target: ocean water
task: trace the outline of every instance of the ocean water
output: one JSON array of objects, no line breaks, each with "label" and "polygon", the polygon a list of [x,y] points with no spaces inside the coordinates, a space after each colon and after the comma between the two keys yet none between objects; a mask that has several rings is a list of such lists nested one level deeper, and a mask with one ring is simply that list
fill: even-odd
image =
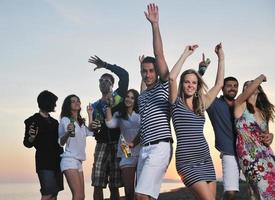
[{"label": "ocean water", "polygon": [[[31,200],[40,199],[40,191],[39,193],[40,186],[38,182],[36,183],[0,183],[0,200]],[[161,192],[167,192],[173,189],[183,187],[183,184],[180,182],[163,182],[161,188]],[[71,193],[68,186],[66,181],[64,181],[64,190],[58,194],[58,200],[66,200],[71,199]],[[93,187],[91,187],[90,182],[86,182],[85,185],[85,199],[89,199],[89,200],[93,199],[92,197],[93,191]],[[104,198],[109,198],[110,193],[108,189],[104,189]],[[120,195],[124,197],[124,193],[123,188],[120,188]]]}]

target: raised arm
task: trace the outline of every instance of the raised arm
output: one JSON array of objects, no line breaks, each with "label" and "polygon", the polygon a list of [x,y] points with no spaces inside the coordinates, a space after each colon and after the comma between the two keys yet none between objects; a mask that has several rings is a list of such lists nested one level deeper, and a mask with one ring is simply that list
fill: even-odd
[{"label": "raised arm", "polygon": [[181,70],[182,66],[187,58],[188,57],[194,52],[197,47],[198,49],[198,45],[194,45],[190,46],[191,45],[187,46],[186,47],[184,51],[177,62],[172,69],[169,75],[169,99],[170,103],[174,103],[177,97],[177,78]]},{"label": "raised arm", "polygon": [[258,87],[261,83],[266,81],[266,76],[262,74],[261,75],[257,77],[257,78],[253,80],[251,84],[249,84],[245,90],[238,96],[235,102],[234,111],[235,118],[239,118],[242,114],[243,113],[246,106],[246,100],[256,91]]},{"label": "raised arm", "polygon": [[203,52],[202,57],[202,61],[199,63],[198,72],[202,77],[204,75],[207,69],[207,68],[211,62],[209,58],[208,57],[205,61],[205,56]]},{"label": "raised arm", "polygon": [[120,66],[108,64],[108,63],[100,59],[99,57],[95,56],[91,56],[89,60],[87,61],[89,62],[96,65],[96,69],[95,67],[94,70],[101,69],[99,68],[104,68],[109,70],[118,76],[119,80],[118,84],[118,88],[116,91],[121,97],[125,97],[126,94],[128,89],[129,81],[129,75],[127,71],[121,67]]},{"label": "raised arm", "polygon": [[139,55],[140,68],[141,80],[140,89],[140,93],[142,93],[145,89],[146,91],[146,87],[147,88],[145,83],[143,79],[142,72],[142,63],[145,57],[144,55],[140,56]]},{"label": "raised arm", "polygon": [[215,53],[217,54],[218,58],[218,67],[216,77],[215,85],[209,90],[207,94],[203,95],[203,101],[206,109],[209,107],[216,97],[221,89],[222,89],[224,80],[224,68],[225,64],[224,59],[224,53],[222,48],[222,44],[221,43],[215,46]]},{"label": "raised arm", "polygon": [[145,12],[145,15],[149,22],[151,23],[153,35],[153,45],[154,53],[156,60],[160,78],[162,81],[167,81],[169,77],[169,71],[164,55],[162,41],[159,26],[159,17],[158,6],[154,4],[149,4],[147,7],[147,12]]}]

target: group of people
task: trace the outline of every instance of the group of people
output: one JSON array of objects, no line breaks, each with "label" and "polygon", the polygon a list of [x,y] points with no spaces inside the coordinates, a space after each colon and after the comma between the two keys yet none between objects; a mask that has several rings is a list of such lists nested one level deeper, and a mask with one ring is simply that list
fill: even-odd
[{"label": "group of people", "polygon": [[[236,78],[232,77],[224,78],[225,59],[222,44],[218,44],[214,50],[218,58],[218,65],[215,85],[208,90],[206,85],[202,78],[209,64],[204,55],[199,65],[199,70],[187,69],[180,76],[180,80],[177,87],[177,79],[184,63],[197,49],[199,45],[188,45],[170,72],[165,59],[159,25],[159,14],[158,7],[154,4],[149,4],[145,16],[152,26],[154,57],[140,57],[140,71],[142,79],[140,95],[136,89],[128,89],[129,81],[129,75],[126,70],[116,65],[112,65],[95,56],[90,57],[89,62],[96,65],[96,69],[108,69],[119,77],[118,89],[113,91],[114,77],[108,73],[104,73],[99,80],[99,88],[102,95],[100,99],[87,106],[88,125],[80,114],[81,109],[80,100],[76,95],[69,95],[63,102],[59,123],[48,114],[56,107],[57,96],[48,91],[41,92],[37,99],[39,112],[25,120],[25,130],[24,145],[29,148],[34,146],[36,150],[36,171],[38,175],[41,187],[42,199],[56,199],[59,191],[63,190],[63,182],[62,173],[64,173],[71,191],[73,200],[80,200],[85,198],[82,163],[85,159],[86,136],[94,136],[96,143],[91,177],[94,190],[93,199],[98,200],[103,200],[103,188],[109,187],[112,200],[119,199],[119,188],[124,185],[126,200],[141,200],[158,199],[161,183],[172,157],[172,139],[170,123],[171,117],[177,140],[176,153],[176,169],[184,184],[192,190],[199,200],[214,200],[216,196],[216,177],[213,164],[208,145],[203,132],[206,111],[211,121],[215,135],[215,146],[221,153],[224,190],[223,199],[234,199],[239,188],[239,173],[241,169],[250,187],[252,197],[256,199],[275,199],[275,158],[270,146],[273,140],[273,134],[269,132],[268,125],[275,118],[275,109],[268,99],[260,84],[266,81],[266,77],[262,75],[253,80],[245,83],[242,93],[236,98],[239,84]],[[129,155],[124,152],[122,147],[125,143],[131,150]],[[221,89],[223,94],[218,98]]]}]

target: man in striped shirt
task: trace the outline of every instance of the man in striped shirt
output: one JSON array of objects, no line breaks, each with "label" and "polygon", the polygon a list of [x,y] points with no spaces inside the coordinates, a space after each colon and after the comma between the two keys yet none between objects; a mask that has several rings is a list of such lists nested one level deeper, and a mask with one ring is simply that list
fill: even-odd
[{"label": "man in striped shirt", "polygon": [[143,92],[141,94],[139,98],[139,110],[141,119],[140,136],[141,149],[138,163],[137,174],[137,184],[135,189],[137,200],[157,199],[160,191],[161,183],[170,162],[172,151],[172,138],[170,128],[170,120],[168,94],[168,84],[169,70],[164,57],[161,37],[159,27],[159,21],[158,8],[154,3],[147,6],[149,10],[145,13],[146,17],[151,24],[153,33],[153,45],[155,58],[151,57],[146,57],[141,63],[141,72],[142,78],[146,85],[147,89]]}]

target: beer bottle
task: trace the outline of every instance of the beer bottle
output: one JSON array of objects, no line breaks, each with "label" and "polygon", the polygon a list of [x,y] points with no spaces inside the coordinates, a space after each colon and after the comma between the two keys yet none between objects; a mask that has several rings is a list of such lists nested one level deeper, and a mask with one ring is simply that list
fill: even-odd
[{"label": "beer bottle", "polygon": [[121,133],[120,137],[121,143],[121,147],[122,151],[124,154],[126,158],[131,157],[131,150],[128,145],[125,139]]}]

